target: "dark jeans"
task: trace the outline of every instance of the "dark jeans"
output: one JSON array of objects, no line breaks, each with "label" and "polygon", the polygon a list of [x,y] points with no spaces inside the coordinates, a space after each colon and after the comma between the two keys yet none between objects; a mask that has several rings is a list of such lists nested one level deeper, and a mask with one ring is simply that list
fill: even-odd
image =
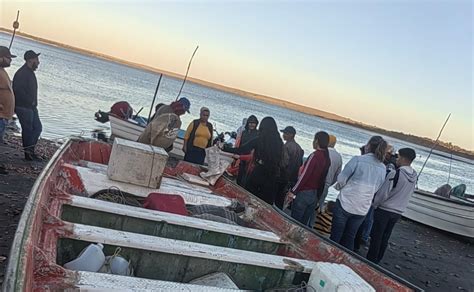
[{"label": "dark jeans", "polygon": [[371,234],[371,238],[369,250],[367,255],[367,259],[375,263],[379,263],[383,257],[386,249],[393,229],[398,220],[400,219],[401,215],[396,213],[391,212],[380,209],[376,209],[374,212],[374,221]]},{"label": "dark jeans", "polygon": [[37,108],[30,108],[16,107],[15,110],[21,125],[22,131],[22,141],[25,153],[34,154],[34,150],[42,131],[42,125],[39,116]]},{"label": "dark jeans", "polygon": [[340,201],[336,199],[336,203],[333,211],[333,215],[331,233],[330,239],[333,241],[338,243],[351,250],[353,250],[355,237],[358,230],[365,217],[364,215],[355,215],[345,211],[342,207]]},{"label": "dark jeans", "polygon": [[373,213],[374,211],[372,207],[369,210],[368,214],[365,216],[364,220],[358,230],[355,240],[355,250],[359,250],[360,248],[360,244],[363,242],[368,243],[371,231],[373,224]]},{"label": "dark jeans", "polygon": [[205,149],[193,146],[190,147],[188,144],[187,150],[184,157],[184,161],[202,165],[204,162],[206,155]]},{"label": "dark jeans", "polygon": [[294,201],[292,205],[292,209],[291,215],[294,219],[307,226],[311,227],[312,223],[310,220],[315,217],[312,215],[314,214],[317,201],[317,190],[305,190],[297,193]]}]

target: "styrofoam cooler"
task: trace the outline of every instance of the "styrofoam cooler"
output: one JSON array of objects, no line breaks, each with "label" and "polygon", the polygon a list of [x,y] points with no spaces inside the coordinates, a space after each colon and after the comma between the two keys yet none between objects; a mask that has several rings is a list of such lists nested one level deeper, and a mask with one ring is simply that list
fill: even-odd
[{"label": "styrofoam cooler", "polygon": [[308,285],[318,291],[330,292],[334,291],[341,292],[375,292],[376,290],[350,268],[342,264],[323,262],[318,262],[314,268],[309,278]]},{"label": "styrofoam cooler", "polygon": [[108,166],[107,173],[109,179],[147,187],[156,189],[160,187],[162,177],[168,158],[168,154],[163,148],[131,141],[123,139],[115,138]]}]

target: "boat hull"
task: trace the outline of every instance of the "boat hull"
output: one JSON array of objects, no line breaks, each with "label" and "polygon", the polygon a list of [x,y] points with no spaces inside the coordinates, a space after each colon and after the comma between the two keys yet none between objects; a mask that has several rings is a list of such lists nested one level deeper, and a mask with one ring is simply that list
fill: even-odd
[{"label": "boat hull", "polygon": [[[420,289],[324,238],[293,220],[225,178],[220,178],[214,187],[189,186],[178,179],[185,173],[197,175],[201,170],[198,166],[183,162],[165,169],[166,177],[161,184],[168,191],[187,193],[188,204],[200,204],[213,201],[236,200],[245,205],[251,226],[243,227],[217,223],[200,219],[149,210],[133,211],[130,206],[113,203],[113,208],[89,197],[88,187],[97,181],[97,177],[102,174],[109,161],[111,145],[95,141],[74,139],[65,143],[54,156],[37,180],[31,192],[16,232],[3,285],[3,291],[44,291],[59,290],[81,286],[88,287],[108,287],[123,280],[111,275],[93,274],[68,270],[60,266],[71,257],[62,244],[73,241],[77,244],[71,251],[75,257],[83,246],[80,242],[93,243],[101,242],[111,251],[119,245],[128,253],[147,260],[147,254],[156,259],[164,259],[164,264],[173,262],[173,268],[161,270],[163,274],[150,273],[144,274],[154,267],[150,261],[146,268],[138,269],[141,274],[130,280],[136,289],[141,285],[154,285],[144,278],[180,284],[194,277],[200,276],[196,269],[205,264],[204,272],[216,272],[222,267],[230,274],[234,273],[244,287],[263,288],[281,283],[290,283],[300,274],[307,279],[315,261],[340,263],[348,266],[378,291],[420,291]],[[151,220],[224,234],[223,241],[218,245],[215,237],[202,242],[198,230],[194,232],[184,232],[183,236],[190,236],[196,239],[171,237],[178,231],[171,230],[164,232],[162,223],[155,223],[161,233],[145,234],[140,232],[139,228],[133,228],[133,222],[119,224],[111,218],[98,222],[87,221],[91,215],[85,217],[76,210],[65,217],[66,205],[102,211],[128,217],[116,220],[146,219],[149,225]],[[238,246],[238,242],[228,236],[251,238],[256,248],[250,251]],[[88,162],[104,166],[87,168],[87,173],[97,176],[85,176],[84,167]],[[258,240],[279,244],[264,245],[258,244]],[[196,196],[200,196],[198,201],[191,200]],[[188,263],[195,263],[192,270]],[[254,275],[261,277],[260,282]],[[149,192],[161,191],[150,189]]]},{"label": "boat hull", "polygon": [[474,204],[469,202],[446,198],[441,197],[429,192],[418,190],[416,190],[412,196],[407,207],[407,209],[403,216],[414,221],[442,230],[470,238],[474,238]]}]

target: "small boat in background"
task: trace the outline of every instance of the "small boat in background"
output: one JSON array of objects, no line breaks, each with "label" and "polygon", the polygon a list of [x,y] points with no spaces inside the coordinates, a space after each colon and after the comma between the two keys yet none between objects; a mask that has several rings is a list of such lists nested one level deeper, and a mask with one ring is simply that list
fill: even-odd
[{"label": "small boat in background", "polygon": [[410,200],[406,211],[403,216],[414,221],[442,230],[470,238],[474,238],[474,203],[469,201],[454,197],[446,198],[427,191],[419,190],[416,189]]},{"label": "small boat in background", "polygon": [[[12,247],[3,285],[3,291],[51,291],[73,289],[93,291],[115,290],[138,291],[236,291],[229,288],[210,286],[208,279],[230,279],[240,289],[259,290],[301,287],[324,267],[332,263],[342,264],[350,272],[352,277],[340,278],[334,272],[328,281],[342,280],[357,286],[356,278],[370,286],[364,290],[351,287],[353,291],[422,291],[415,286],[336,244],[318,235],[310,229],[299,224],[283,213],[262,201],[224,177],[219,178],[214,186],[204,187],[188,183],[181,178],[185,175],[198,175],[201,167],[181,161],[177,164],[167,163],[159,190],[112,180],[106,175],[113,146],[101,142],[74,138],[64,143],[41,173],[33,187],[21,217]],[[213,221],[207,219],[141,208],[141,203],[151,192],[178,195],[184,200],[186,207],[206,205],[215,207],[244,206],[244,226]],[[134,277],[87,271],[74,271],[63,267],[82,255],[81,251],[89,247],[99,253],[102,248],[105,254],[115,255],[120,248],[120,256],[129,261]],[[99,194],[110,196],[113,189],[120,201],[105,200]],[[317,281],[317,285],[326,286],[326,281]]]}]

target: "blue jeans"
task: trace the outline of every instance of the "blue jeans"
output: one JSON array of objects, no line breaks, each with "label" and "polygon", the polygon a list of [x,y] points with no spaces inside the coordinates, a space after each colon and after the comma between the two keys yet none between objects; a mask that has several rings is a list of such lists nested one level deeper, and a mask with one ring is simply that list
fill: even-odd
[{"label": "blue jeans", "polygon": [[22,131],[22,140],[25,153],[34,154],[34,149],[36,145],[42,131],[42,125],[39,116],[37,108],[30,108],[16,107],[15,110],[21,125]]},{"label": "blue jeans", "polygon": [[303,224],[311,227],[312,223],[310,220],[314,217],[315,209],[317,201],[317,190],[305,190],[297,193],[294,201],[291,208],[291,216],[296,220]]},{"label": "blue jeans", "polygon": [[3,139],[5,131],[6,131],[6,127],[8,123],[8,120],[3,118],[0,118],[0,143],[3,143]]},{"label": "blue jeans", "polygon": [[344,210],[339,200],[337,200],[333,211],[333,215],[331,233],[330,239],[333,241],[338,243],[350,250],[354,250],[354,242],[357,232],[365,217],[364,215],[358,215],[352,214]]}]

